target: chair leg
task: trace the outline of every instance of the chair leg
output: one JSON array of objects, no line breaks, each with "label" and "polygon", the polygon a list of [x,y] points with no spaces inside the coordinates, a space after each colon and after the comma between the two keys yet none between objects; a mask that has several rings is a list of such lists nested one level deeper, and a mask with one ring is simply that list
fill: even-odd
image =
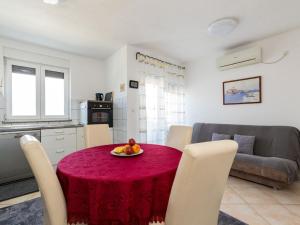
[{"label": "chair leg", "polygon": [[45,209],[44,214],[44,218],[43,216],[44,223],[42,224],[47,225],[51,225],[49,219],[48,215]]}]

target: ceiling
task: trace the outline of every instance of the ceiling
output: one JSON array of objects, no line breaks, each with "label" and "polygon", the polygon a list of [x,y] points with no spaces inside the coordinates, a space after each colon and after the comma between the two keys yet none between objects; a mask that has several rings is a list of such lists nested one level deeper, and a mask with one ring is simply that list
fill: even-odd
[{"label": "ceiling", "polygon": [[[295,28],[300,26],[300,0],[250,0],[246,1],[236,0],[113,0],[64,0],[61,4],[54,6],[45,4],[40,0],[0,0],[0,36],[7,37],[66,51],[99,58],[105,58],[124,45],[129,44],[144,48],[148,48],[179,60],[183,62],[204,56],[214,51],[218,51],[253,41]],[[224,37],[212,37],[207,34],[207,27],[212,21],[224,17],[236,17],[241,22],[235,31]]]}]

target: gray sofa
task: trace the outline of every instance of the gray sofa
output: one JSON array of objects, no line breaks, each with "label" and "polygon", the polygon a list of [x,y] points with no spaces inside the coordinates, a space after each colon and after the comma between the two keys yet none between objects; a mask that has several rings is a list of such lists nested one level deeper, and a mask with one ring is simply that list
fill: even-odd
[{"label": "gray sofa", "polygon": [[252,155],[237,153],[231,170],[230,175],[252,181],[279,189],[294,182],[297,178],[300,162],[300,139],[299,130],[293,127],[283,126],[263,126],[241,125],[219,124],[197,123],[193,126],[192,143],[196,143],[210,141],[213,133],[229,134],[233,136],[235,134],[255,136],[254,150],[254,154]]}]

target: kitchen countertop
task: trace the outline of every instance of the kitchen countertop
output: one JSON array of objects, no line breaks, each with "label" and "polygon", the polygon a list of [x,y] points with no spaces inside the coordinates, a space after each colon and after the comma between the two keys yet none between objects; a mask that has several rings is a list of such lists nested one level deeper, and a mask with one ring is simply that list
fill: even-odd
[{"label": "kitchen countertop", "polygon": [[83,125],[81,124],[30,124],[26,125],[22,124],[23,125],[0,125],[0,133],[6,132],[25,131],[35,130],[48,129],[68,128],[72,128],[83,127]]}]

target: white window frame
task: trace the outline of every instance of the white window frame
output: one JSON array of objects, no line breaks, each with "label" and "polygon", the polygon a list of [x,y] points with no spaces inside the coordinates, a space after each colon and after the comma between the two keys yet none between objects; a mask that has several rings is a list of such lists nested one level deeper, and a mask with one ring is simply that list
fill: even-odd
[{"label": "white window frame", "polygon": [[[6,97],[7,103],[6,101],[7,108],[6,119],[10,120],[21,121],[27,120],[28,121],[34,121],[39,119],[40,117],[40,101],[41,103],[39,92],[40,94],[40,69],[38,64],[30,63],[29,63],[22,61],[8,59],[6,62],[6,77],[5,88],[6,92],[7,99]],[[35,73],[36,79],[36,116],[13,116],[12,113],[12,65],[17,65],[26,67],[35,68],[36,70],[36,75]]]},{"label": "white window frame", "polygon": [[[67,69],[57,67],[53,66],[41,66],[41,100],[42,98],[41,105],[41,119],[44,120],[66,120],[70,118],[69,111],[70,107],[69,102],[70,91],[69,90],[69,74]],[[46,116],[45,113],[45,71],[47,70],[64,73],[64,114],[62,117],[61,115],[57,116]]]},{"label": "white window frame", "polygon": [[[70,112],[70,96],[71,98],[70,89],[70,80],[69,69],[65,68],[58,67],[45,65],[36,63],[27,62],[20,60],[6,58],[6,63],[5,89],[6,101],[6,116],[5,120],[9,122],[19,122],[42,121],[63,121],[71,119]],[[26,67],[35,68],[36,70],[36,116],[13,116],[12,113],[12,65],[17,65]],[[64,73],[64,84],[65,82],[64,89],[65,93],[64,94],[65,99],[64,104],[64,115],[58,116],[46,116],[45,113],[45,70],[55,71]]]}]

